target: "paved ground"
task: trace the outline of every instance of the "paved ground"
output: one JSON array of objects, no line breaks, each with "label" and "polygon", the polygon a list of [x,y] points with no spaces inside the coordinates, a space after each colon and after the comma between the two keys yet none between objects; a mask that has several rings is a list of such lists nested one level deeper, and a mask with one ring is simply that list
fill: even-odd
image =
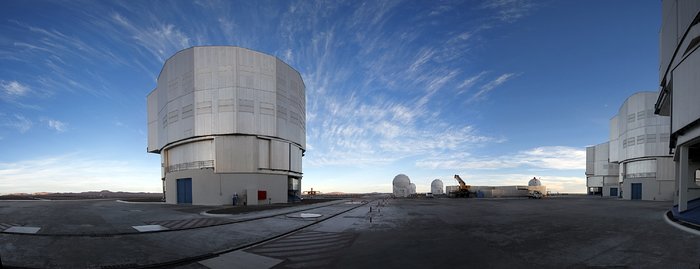
[{"label": "paved ground", "polygon": [[[625,201],[606,199],[567,198],[563,199],[528,200],[474,200],[398,201],[384,211],[382,223],[376,228],[361,232],[352,247],[345,251],[338,263],[339,267],[422,267],[443,268],[463,265],[478,268],[519,268],[526,267],[567,268],[697,268],[700,263],[700,237],[686,233],[668,225],[662,218],[662,214],[669,209],[671,204],[667,202]],[[385,255],[395,249],[395,255]]]},{"label": "paved ground", "polygon": [[[670,207],[670,202],[624,201],[591,197],[575,197],[538,200],[517,199],[393,199],[378,208],[374,201],[371,213],[368,205],[337,204],[304,212],[319,213],[327,217],[343,213],[320,222],[284,215],[252,221],[198,229],[107,237],[80,236],[76,237],[0,234],[0,253],[4,264],[36,267],[69,268],[97,267],[101,265],[133,267],[207,254],[199,261],[179,266],[183,269],[210,268],[363,268],[418,268],[469,267],[486,268],[697,268],[700,264],[700,237],[675,228],[664,222],[663,215]],[[303,227],[297,232],[259,244],[254,243]]]},{"label": "paved ground", "polygon": [[[258,255],[262,260],[273,258],[273,265],[265,267],[288,268],[471,268],[697,268],[700,263],[700,237],[678,230],[665,222],[661,215],[671,207],[669,202],[626,201],[586,197],[537,200],[519,199],[468,199],[391,200],[386,207],[379,207],[381,212],[368,213],[366,208],[359,208],[343,215],[308,228],[293,235],[242,251],[248,253],[246,263],[257,264],[250,254]],[[230,260],[228,265],[238,265],[237,260]],[[189,268],[201,268],[190,264]],[[372,223],[367,219],[372,216]]]},{"label": "paved ground", "polygon": [[[54,230],[49,234],[40,231],[36,234],[13,234],[5,232],[0,234],[0,255],[4,266],[40,268],[100,268],[108,265],[114,268],[129,268],[169,262],[192,257],[212,255],[218,252],[241,247],[311,224],[310,220],[299,218],[287,217],[284,213],[299,210],[320,214],[325,218],[357,206],[353,204],[346,204],[342,201],[335,201],[325,204],[316,204],[281,210],[271,210],[219,218],[206,217],[190,211],[200,212],[202,208],[195,206],[180,206],[129,204],[124,204],[113,201],[76,201],[71,205],[62,201],[57,204],[49,203],[19,202],[21,207],[11,208],[12,204],[0,203],[5,211],[0,217],[3,223],[18,222]],[[213,220],[222,219],[245,220],[241,222],[202,228],[182,230],[172,230],[154,233],[134,233],[134,229],[127,225],[137,224],[142,225],[152,219],[189,221],[203,219]],[[100,228],[102,224],[115,230],[130,229],[128,234],[110,235],[109,228]],[[47,214],[36,215],[32,218],[26,214],[14,215],[28,210]],[[83,233],[76,233],[81,227],[87,230],[104,232],[99,234]],[[102,209],[97,211],[94,207],[106,207],[113,211]],[[73,233],[67,236],[66,229]],[[49,211],[46,207],[55,209]]]}]

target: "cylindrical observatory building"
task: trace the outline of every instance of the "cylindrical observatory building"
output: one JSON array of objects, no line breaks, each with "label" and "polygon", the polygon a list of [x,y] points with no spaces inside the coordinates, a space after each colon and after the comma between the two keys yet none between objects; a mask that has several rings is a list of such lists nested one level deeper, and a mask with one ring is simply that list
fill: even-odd
[{"label": "cylindrical observatory building", "polygon": [[298,199],[301,190],[302,160],[305,149],[305,85],[299,73],[288,65],[275,57],[244,48],[224,46],[191,47],[178,52],[166,61],[157,80],[157,87],[147,96],[148,132],[148,152],[161,154],[161,160],[163,187],[167,203],[210,205],[232,204],[234,195],[239,204],[282,203]]}]

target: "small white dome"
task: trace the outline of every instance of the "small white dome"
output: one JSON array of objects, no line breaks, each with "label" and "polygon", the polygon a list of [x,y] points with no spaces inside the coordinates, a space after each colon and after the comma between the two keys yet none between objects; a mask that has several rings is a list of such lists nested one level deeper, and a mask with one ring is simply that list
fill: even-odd
[{"label": "small white dome", "polygon": [[528,186],[541,186],[541,184],[540,180],[534,177],[532,177],[534,178],[530,180],[528,184]]},{"label": "small white dome", "polygon": [[416,185],[414,183],[410,183],[409,189],[409,193],[411,194],[415,194],[416,192]]},{"label": "small white dome", "polygon": [[395,176],[393,180],[393,185],[394,187],[403,188],[409,188],[411,183],[409,177],[403,174],[398,174],[400,175]]}]

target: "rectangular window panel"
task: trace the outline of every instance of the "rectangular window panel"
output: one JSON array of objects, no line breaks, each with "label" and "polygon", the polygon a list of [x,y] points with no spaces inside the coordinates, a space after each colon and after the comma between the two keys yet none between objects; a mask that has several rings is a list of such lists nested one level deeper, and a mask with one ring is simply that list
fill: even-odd
[{"label": "rectangular window panel", "polygon": [[646,118],[646,111],[641,111],[637,112],[637,120],[642,120]]},{"label": "rectangular window panel", "polygon": [[193,110],[193,105],[189,104],[191,105],[184,106],[182,109],[182,117],[183,119],[191,117],[194,115]]},{"label": "rectangular window panel", "polygon": [[636,139],[636,143],[637,145],[641,144],[644,144],[645,142],[645,135],[640,135],[639,136],[638,135]]},{"label": "rectangular window panel", "polygon": [[223,99],[218,101],[218,111],[221,112],[231,112],[235,111],[233,109],[234,103],[233,99]]},{"label": "rectangular window panel", "polygon": [[179,112],[178,110],[175,110],[168,113],[168,122],[171,123],[176,122],[178,120]]},{"label": "rectangular window panel", "polygon": [[238,111],[241,112],[245,112],[254,113],[254,102],[253,100],[245,99],[239,99],[238,102]]},{"label": "rectangular window panel", "polygon": [[657,134],[647,134],[646,137],[646,141],[644,142],[649,143],[656,143],[657,140],[656,135]]},{"label": "rectangular window panel", "polygon": [[275,116],[274,106],[273,104],[264,102],[260,102],[260,114]]},{"label": "rectangular window panel", "polygon": [[207,101],[203,102],[198,102],[197,105],[197,114],[211,114],[212,112],[212,102],[210,101]]},{"label": "rectangular window panel", "polygon": [[302,126],[301,119],[298,113],[291,111],[290,112],[290,119],[291,123],[292,123],[300,127]]},{"label": "rectangular window panel", "polygon": [[287,110],[284,106],[278,105],[277,106],[277,117],[278,119],[287,120]]}]

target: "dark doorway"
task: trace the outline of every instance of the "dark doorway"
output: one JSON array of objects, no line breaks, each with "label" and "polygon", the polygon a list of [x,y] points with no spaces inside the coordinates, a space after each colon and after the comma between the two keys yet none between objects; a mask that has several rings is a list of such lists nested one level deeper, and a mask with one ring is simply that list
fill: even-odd
[{"label": "dark doorway", "polygon": [[631,199],[634,200],[641,200],[642,198],[642,183],[632,183],[631,186]]},{"label": "dark doorway", "polygon": [[180,179],[177,179],[177,203],[180,204],[191,204],[192,202],[192,182],[191,178],[184,178]]}]

